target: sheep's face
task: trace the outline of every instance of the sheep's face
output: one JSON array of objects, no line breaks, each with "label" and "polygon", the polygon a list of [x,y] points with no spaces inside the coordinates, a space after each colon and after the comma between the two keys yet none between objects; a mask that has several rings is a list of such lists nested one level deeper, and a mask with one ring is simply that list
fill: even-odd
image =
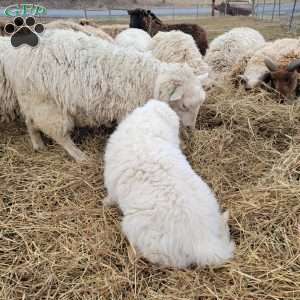
[{"label": "sheep's face", "polygon": [[240,75],[238,76],[240,81],[244,86],[246,90],[250,90],[255,88],[259,86],[263,83],[264,83],[268,84],[271,80],[271,77],[269,72],[266,72],[259,76],[255,73],[254,72],[252,73],[248,73],[247,76],[243,75]]},{"label": "sheep's face", "polygon": [[134,10],[128,10],[128,13],[130,17],[130,28],[146,29],[147,28],[148,20],[149,16],[147,11],[142,9],[136,9]]},{"label": "sheep's face", "polygon": [[274,86],[274,87],[279,93],[281,97],[286,98],[292,98],[295,94],[295,93],[297,86],[298,76],[298,72],[296,71],[290,72],[286,70],[279,70],[281,71],[271,72],[271,76],[272,82]]},{"label": "sheep's face", "polygon": [[[173,93],[171,93],[169,101],[171,108],[176,112],[184,126],[192,128],[195,128],[196,120],[198,115],[199,109],[205,100],[206,94],[202,87],[201,81],[197,76],[195,79],[180,86],[175,87]],[[207,74],[201,77],[207,77]]]},{"label": "sheep's face", "polygon": [[202,86],[202,82],[207,79],[209,73],[206,73],[197,77],[189,66],[178,64],[164,64],[162,67],[163,70],[156,80],[153,94],[155,98],[165,102],[168,102],[171,108],[176,112],[184,126],[190,127],[194,128],[199,109],[201,105],[205,100],[206,94]]},{"label": "sheep's face", "polygon": [[270,70],[271,81],[273,86],[279,93],[281,98],[288,99],[294,97],[297,88],[298,80],[298,73],[300,69],[300,60],[295,60],[290,63],[286,66],[279,68],[276,63],[275,63],[270,59],[266,57],[265,62],[266,67]]}]

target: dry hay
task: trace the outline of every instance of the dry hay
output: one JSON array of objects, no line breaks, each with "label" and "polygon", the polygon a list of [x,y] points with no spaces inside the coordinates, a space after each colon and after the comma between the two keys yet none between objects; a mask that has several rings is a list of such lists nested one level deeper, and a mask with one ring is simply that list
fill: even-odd
[{"label": "dry hay", "polygon": [[229,76],[231,80],[235,85],[236,88],[238,86],[240,82],[239,75],[240,75],[244,74],[247,64],[251,57],[250,55],[246,55],[248,56],[243,57],[240,59],[234,64],[230,73]]},{"label": "dry hay", "polygon": [[300,299],[299,225],[300,199],[299,179],[300,175],[300,107],[278,104],[267,92],[261,91],[248,95],[240,89],[235,94],[227,84],[227,89],[221,87],[211,93],[207,102],[201,111],[196,130],[187,143],[186,152],[195,170],[201,174],[215,191],[223,207],[229,208],[231,214],[230,225],[237,248],[234,260],[220,268],[184,270],[161,269],[148,263],[142,259],[135,259],[120,229],[120,217],[117,209],[103,209],[101,201],[105,194],[103,186],[103,150],[107,138],[101,133],[87,137],[80,147],[92,155],[94,163],[79,165],[70,160],[60,146],[50,145],[47,151],[40,153],[33,153],[25,128],[18,125],[2,126],[0,136],[0,275],[0,299],[169,299],[226,299],[231,300]]}]

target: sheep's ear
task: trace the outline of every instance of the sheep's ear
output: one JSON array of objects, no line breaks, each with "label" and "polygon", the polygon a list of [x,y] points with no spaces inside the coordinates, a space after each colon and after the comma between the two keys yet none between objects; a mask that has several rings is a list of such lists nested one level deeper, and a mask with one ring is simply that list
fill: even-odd
[{"label": "sheep's ear", "polygon": [[267,72],[265,73],[260,77],[260,81],[267,83],[271,81],[272,77],[272,76],[271,72]]},{"label": "sheep's ear", "polygon": [[184,90],[182,86],[177,86],[173,91],[170,96],[170,101],[177,101],[183,98],[184,92]]},{"label": "sheep's ear", "polygon": [[205,81],[208,77],[209,74],[207,73],[203,74],[202,74],[198,76],[198,78],[200,81],[201,82]]},{"label": "sheep's ear", "polygon": [[293,71],[297,70],[298,74],[300,71],[300,59],[298,59],[293,61],[288,65],[287,69],[289,72],[293,72]]},{"label": "sheep's ear", "polygon": [[222,217],[224,222],[227,223],[229,219],[229,212],[227,209],[223,214],[222,212]]}]

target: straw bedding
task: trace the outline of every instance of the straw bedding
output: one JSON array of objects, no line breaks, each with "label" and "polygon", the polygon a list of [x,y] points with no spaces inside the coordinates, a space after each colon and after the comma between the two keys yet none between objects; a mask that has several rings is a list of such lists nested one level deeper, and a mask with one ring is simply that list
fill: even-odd
[{"label": "straw bedding", "polygon": [[196,130],[189,135],[185,151],[194,169],[203,176],[216,193],[223,207],[229,209],[231,231],[237,246],[234,260],[220,268],[212,268],[183,270],[161,269],[136,256],[120,231],[120,215],[117,209],[104,209],[100,201],[105,195],[103,184],[103,151],[108,135],[104,130],[86,136],[79,145],[94,158],[91,163],[79,165],[69,159],[60,146],[52,145],[44,152],[34,154],[24,127],[21,123],[0,126],[0,299],[182,299],[243,299],[247,300],[274,299],[300,299],[300,184],[300,106],[278,104],[272,94],[259,90],[247,95],[242,89],[236,91],[228,84],[211,92],[205,105],[201,108]]}]

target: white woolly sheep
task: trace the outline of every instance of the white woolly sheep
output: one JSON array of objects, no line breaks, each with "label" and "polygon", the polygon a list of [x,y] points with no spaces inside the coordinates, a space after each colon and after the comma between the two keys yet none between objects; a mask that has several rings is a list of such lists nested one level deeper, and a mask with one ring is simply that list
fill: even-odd
[{"label": "white woolly sheep", "polygon": [[205,55],[208,47],[207,33],[204,28],[196,24],[187,23],[173,24],[166,24],[161,21],[152,11],[138,8],[132,10],[128,10],[128,14],[130,15],[130,24],[129,24],[131,28],[137,28],[142,29],[147,32],[153,37],[160,31],[167,31],[178,30],[191,35],[194,39],[198,48],[202,55]]},{"label": "white woolly sheep", "polygon": [[60,30],[47,30],[40,42],[39,47],[34,48],[28,47],[21,48],[16,51],[9,51],[6,56],[5,69],[8,78],[13,84],[21,109],[25,116],[27,126],[33,145],[34,149],[38,150],[44,147],[39,131],[43,132],[54,139],[60,145],[74,158],[78,161],[88,158],[75,145],[69,135],[75,124],[79,126],[95,126],[108,123],[114,120],[119,121],[127,114],[153,97],[160,99],[167,102],[172,102],[184,125],[194,127],[199,107],[206,97],[201,85],[201,78],[194,75],[192,70],[186,65],[163,63],[142,53],[128,51],[104,40],[89,36],[79,32]]},{"label": "white woolly sheep", "polygon": [[115,44],[122,47],[128,48],[132,48],[138,51],[144,52],[148,49],[149,45],[151,42],[151,36],[146,32],[140,29],[132,28],[130,28],[123,31],[116,36],[115,40]]},{"label": "white woolly sheep", "polygon": [[227,223],[228,213],[221,214],[219,206],[213,193],[205,182],[194,172],[180,149],[179,134],[179,119],[175,112],[165,103],[155,100],[151,100],[142,107],[135,109],[118,127],[109,139],[105,153],[104,179],[108,194],[103,204],[108,206],[117,204],[123,212],[122,230],[127,237],[130,243],[137,251],[151,262],[167,267],[185,268],[193,264],[204,265],[220,265],[233,256],[234,244],[230,239],[229,229]]},{"label": "white woolly sheep", "polygon": [[[117,45],[127,48],[131,48],[143,52],[150,51],[151,55],[163,62],[170,63],[187,63],[193,70],[196,75],[208,74],[211,72],[211,68],[204,62],[202,57],[192,36],[180,31],[158,32],[152,39],[148,33],[142,30],[134,28],[130,28],[123,31],[116,37],[115,41]],[[204,87],[209,85],[209,79],[203,83]]]},{"label": "white woolly sheep", "polygon": [[19,107],[16,96],[12,87],[10,81],[7,80],[6,75],[4,68],[4,63],[7,59],[6,55],[10,51],[14,50],[11,45],[10,38],[6,37],[0,37],[0,122],[7,122],[13,120],[18,116],[19,112]]},{"label": "white woolly sheep", "polygon": [[61,20],[55,20],[46,24],[46,29],[63,29],[67,30],[70,29],[70,30],[82,32],[90,36],[95,36],[111,42],[113,42],[113,41],[112,37],[99,28],[96,28],[92,26],[83,26],[78,24],[71,21]]},{"label": "white woolly sheep", "polygon": [[[294,93],[297,85],[297,68],[299,68],[299,62],[297,62],[300,58],[300,40],[298,39],[284,38],[286,39],[280,39],[272,42],[268,42],[265,46],[255,52],[251,57],[246,66],[244,74],[241,76],[245,83],[246,88],[250,89],[259,85],[262,81],[268,82],[271,78],[275,83],[275,87],[279,92],[285,96],[291,96],[291,93]],[[274,65],[278,65],[281,73],[276,72],[277,66]],[[288,76],[290,78],[286,80]]]},{"label": "white woolly sheep", "polygon": [[[207,73],[210,74],[212,69],[204,61],[192,36],[188,34],[178,31],[173,30],[168,32],[159,32],[153,37],[148,49],[154,57],[164,62],[169,63],[185,63],[189,65],[194,71],[196,75],[199,75]],[[209,85],[209,78],[205,84],[205,85]]]},{"label": "white woolly sheep", "polygon": [[206,55],[204,60],[208,65],[212,67],[213,71],[216,73],[216,77],[223,79],[227,72],[231,71],[233,66],[236,62],[244,57],[249,55],[259,48],[265,44],[265,40],[263,36],[257,31],[253,29],[245,27],[238,27],[240,28],[235,28],[217,37],[210,43],[209,48]]}]

